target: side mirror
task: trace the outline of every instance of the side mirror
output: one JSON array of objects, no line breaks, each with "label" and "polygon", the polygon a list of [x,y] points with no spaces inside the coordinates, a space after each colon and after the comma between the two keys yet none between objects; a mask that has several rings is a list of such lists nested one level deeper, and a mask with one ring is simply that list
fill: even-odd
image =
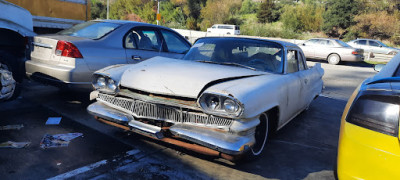
[{"label": "side mirror", "polygon": [[303,43],[302,46],[305,46],[305,43]]},{"label": "side mirror", "polygon": [[380,45],[378,46],[381,48],[384,46]]},{"label": "side mirror", "polygon": [[380,72],[385,65],[386,64],[376,64],[375,66],[374,64],[374,69],[376,72]]}]

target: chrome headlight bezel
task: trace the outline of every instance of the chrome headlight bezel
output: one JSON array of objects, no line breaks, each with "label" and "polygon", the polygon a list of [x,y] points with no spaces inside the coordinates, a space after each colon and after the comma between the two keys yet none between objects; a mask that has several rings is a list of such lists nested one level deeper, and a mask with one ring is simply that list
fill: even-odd
[{"label": "chrome headlight bezel", "polygon": [[[239,101],[233,97],[221,94],[213,93],[203,93],[198,99],[197,103],[202,109],[205,113],[220,116],[232,118],[236,118],[242,115],[244,108],[243,104]],[[234,108],[234,111],[228,111],[227,109],[228,103],[231,108],[230,109]]]},{"label": "chrome headlight bezel", "polygon": [[92,84],[95,90],[96,90],[108,93],[115,93],[119,92],[119,81],[117,81],[108,76],[98,74],[94,74],[92,81]]}]

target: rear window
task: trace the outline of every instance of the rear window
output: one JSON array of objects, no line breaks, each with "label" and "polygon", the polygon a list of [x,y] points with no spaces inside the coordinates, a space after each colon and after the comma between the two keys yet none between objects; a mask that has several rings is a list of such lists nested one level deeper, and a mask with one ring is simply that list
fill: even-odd
[{"label": "rear window", "polygon": [[111,32],[121,25],[117,24],[108,22],[103,22],[89,21],[84,23],[78,24],[68,29],[59,32],[56,34],[63,35],[73,36],[93,39],[97,39],[101,38],[107,34]]}]

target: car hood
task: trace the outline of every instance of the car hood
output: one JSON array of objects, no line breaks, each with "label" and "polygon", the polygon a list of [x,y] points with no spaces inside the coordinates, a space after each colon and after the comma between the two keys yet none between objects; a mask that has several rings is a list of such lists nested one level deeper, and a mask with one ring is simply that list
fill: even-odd
[{"label": "car hood", "polygon": [[124,72],[121,78],[120,85],[123,87],[130,88],[156,94],[176,96],[192,98],[197,98],[201,92],[211,85],[231,80],[266,74],[266,72],[256,71],[244,68],[222,65],[180,60],[162,57],[155,57],[137,64],[133,65]]}]

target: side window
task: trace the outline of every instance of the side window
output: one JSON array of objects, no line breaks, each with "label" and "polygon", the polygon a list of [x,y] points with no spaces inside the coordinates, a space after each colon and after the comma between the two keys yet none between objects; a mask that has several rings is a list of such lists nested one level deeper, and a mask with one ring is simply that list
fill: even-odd
[{"label": "side window", "polygon": [[291,73],[299,71],[298,57],[296,56],[298,56],[297,51],[293,50],[288,50],[287,55],[287,73]]},{"label": "side window", "polygon": [[369,41],[369,45],[372,46],[379,47],[379,44],[377,42],[373,41]]},{"label": "side window", "polygon": [[166,30],[161,30],[161,32],[167,46],[169,52],[178,53],[186,53],[190,48],[190,46],[186,43],[184,39],[181,38],[181,37],[174,33]]},{"label": "side window", "polygon": [[357,42],[359,43],[358,44],[362,45],[366,45],[367,44],[366,40],[361,40]]},{"label": "side window", "polygon": [[139,39],[139,36],[137,32],[132,30],[132,31],[129,32],[126,36],[124,42],[125,48],[133,49],[137,49],[137,43]]},{"label": "side window", "polygon": [[299,57],[298,55],[299,59],[298,57],[299,65],[299,70],[303,70],[307,69],[307,65],[305,63],[305,59],[302,57],[304,57],[303,53],[299,52]]},{"label": "side window", "polygon": [[310,45],[314,45],[318,43],[318,39],[312,39],[307,41],[303,44]]},{"label": "side window", "polygon": [[162,46],[161,47],[160,38],[155,30],[151,30],[133,29],[126,36],[124,41],[125,45],[125,48],[128,48],[145,50],[160,51]]}]

